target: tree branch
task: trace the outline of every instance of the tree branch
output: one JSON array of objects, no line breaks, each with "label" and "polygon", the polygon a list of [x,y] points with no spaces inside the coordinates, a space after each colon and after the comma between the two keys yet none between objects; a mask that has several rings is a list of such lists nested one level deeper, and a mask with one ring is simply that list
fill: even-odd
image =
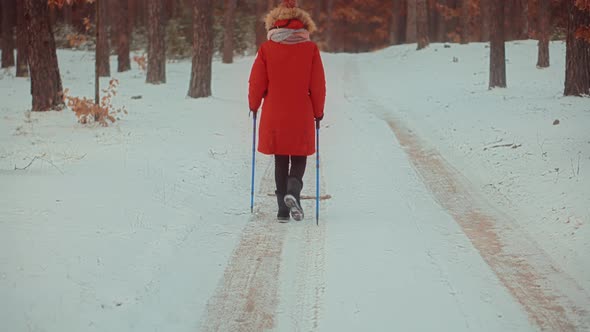
[{"label": "tree branch", "polygon": [[62,175],[64,174],[63,171],[50,161],[39,156],[35,156],[25,167],[21,168],[18,168],[15,164],[14,170],[25,170],[33,164],[35,160],[39,159],[48,163],[58,170]]}]

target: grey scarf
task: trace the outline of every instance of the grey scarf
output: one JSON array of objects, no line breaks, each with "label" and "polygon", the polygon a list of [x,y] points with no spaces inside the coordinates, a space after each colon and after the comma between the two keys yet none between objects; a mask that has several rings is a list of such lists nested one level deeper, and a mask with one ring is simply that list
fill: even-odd
[{"label": "grey scarf", "polygon": [[278,29],[273,29],[268,32],[267,37],[268,39],[278,43],[287,44],[295,44],[310,41],[309,34],[308,30],[304,29],[293,30],[293,29],[280,28]]}]

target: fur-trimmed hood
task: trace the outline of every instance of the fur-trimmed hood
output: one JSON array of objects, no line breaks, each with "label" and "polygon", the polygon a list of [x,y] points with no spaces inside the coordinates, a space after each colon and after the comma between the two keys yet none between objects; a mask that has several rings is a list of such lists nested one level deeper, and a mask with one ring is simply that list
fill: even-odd
[{"label": "fur-trimmed hood", "polygon": [[266,15],[265,20],[265,27],[267,31],[274,27],[275,22],[282,20],[296,19],[302,22],[307,30],[311,33],[317,30],[317,28],[309,13],[297,7],[289,8],[281,4],[277,7],[272,10]]}]

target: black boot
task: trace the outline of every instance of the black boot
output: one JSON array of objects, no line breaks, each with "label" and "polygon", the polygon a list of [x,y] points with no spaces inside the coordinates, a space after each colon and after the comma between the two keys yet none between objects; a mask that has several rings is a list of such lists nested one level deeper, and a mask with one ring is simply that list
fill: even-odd
[{"label": "black boot", "polygon": [[290,210],[288,206],[286,205],[284,200],[285,194],[281,194],[277,191],[275,191],[275,192],[277,199],[278,208],[277,219],[280,222],[288,222],[290,219]]},{"label": "black boot", "polygon": [[289,177],[287,184],[287,193],[284,198],[284,203],[289,207],[291,216],[297,221],[303,220],[304,216],[304,213],[300,203],[300,195],[303,185],[302,181],[294,177]]}]

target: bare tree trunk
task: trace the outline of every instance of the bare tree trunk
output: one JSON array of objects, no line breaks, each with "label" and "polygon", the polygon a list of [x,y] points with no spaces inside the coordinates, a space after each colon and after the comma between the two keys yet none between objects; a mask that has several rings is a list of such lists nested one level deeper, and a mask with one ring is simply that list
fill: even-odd
[{"label": "bare tree trunk", "polygon": [[323,5],[323,0],[316,0],[315,2],[314,0],[314,5],[312,15],[312,19],[316,21],[318,24],[320,21],[321,13],[321,9]]},{"label": "bare tree trunk", "polygon": [[[515,0],[505,0],[504,20],[505,32],[504,30],[505,36],[505,41],[511,41],[516,39],[515,34],[516,29],[514,27],[516,23],[514,20],[516,9]],[[492,3],[498,0],[490,0]],[[493,16],[491,20],[494,20]],[[493,6],[493,4],[490,5]]]},{"label": "bare tree trunk", "polygon": [[[506,0],[505,20],[507,29],[506,34],[506,40],[520,40],[528,38],[528,17],[526,17],[528,9],[528,0]],[[489,0],[494,1],[496,0]]]},{"label": "bare tree trunk", "polygon": [[390,44],[393,45],[399,44],[399,37],[398,39],[399,33],[400,11],[401,9],[399,5],[399,0],[392,0],[391,3],[392,13],[391,17],[390,36]]},{"label": "bare tree trunk", "polygon": [[406,43],[415,43],[417,40],[417,0],[407,0],[407,18],[406,25],[407,23],[406,34]]},{"label": "bare tree trunk", "polygon": [[549,0],[538,0],[539,20],[539,25],[538,32],[539,36],[538,47],[538,57],[537,68],[545,68],[550,66],[549,39]]},{"label": "bare tree trunk", "polygon": [[97,27],[99,35],[97,42],[96,56],[98,61],[98,68],[99,76],[104,77],[110,77],[110,65],[109,60],[110,50],[108,34],[108,28],[107,30],[108,22],[107,18],[108,12],[107,13],[108,5],[106,0],[98,0],[98,9],[100,12],[100,17],[101,17],[99,26]]},{"label": "bare tree trunk", "polygon": [[582,11],[574,5],[574,0],[568,1],[568,24],[566,44],[566,70],[564,95],[569,96],[575,96],[590,95],[590,43],[580,38],[576,37],[576,31],[581,27],[586,26],[590,26],[590,13]]},{"label": "bare tree trunk", "polygon": [[94,6],[95,14],[96,36],[97,44],[96,42],[95,61],[95,105],[100,105],[100,81],[99,77],[100,77],[99,73],[100,61],[98,54],[100,53],[99,49],[100,43],[97,42],[101,37],[101,32],[99,28],[102,24],[103,17],[100,8],[100,0],[96,0]]},{"label": "bare tree trunk", "polygon": [[525,39],[529,39],[530,32],[529,19],[529,0],[521,0],[522,10],[522,38]]},{"label": "bare tree trunk", "polygon": [[135,26],[137,14],[137,7],[136,0],[128,0],[129,10],[128,20],[130,29],[128,30],[132,31]]},{"label": "bare tree trunk", "polygon": [[416,13],[416,19],[417,27],[416,25],[417,37],[417,49],[419,50],[424,48],[429,45],[429,40],[428,17],[428,13],[427,0],[417,0]]},{"label": "bare tree trunk", "polygon": [[63,107],[63,92],[56,51],[55,43],[49,19],[49,9],[46,1],[30,0],[24,0],[24,7],[25,19],[29,40],[29,60],[31,79],[32,111],[41,111],[58,110]]},{"label": "bare tree trunk", "polygon": [[490,6],[490,2],[494,0],[481,0],[480,4],[481,26],[481,40],[482,42],[486,42],[490,40],[490,12],[491,14]]},{"label": "bare tree trunk", "polygon": [[490,62],[490,75],[489,88],[502,87],[502,88],[506,87],[506,74],[505,51],[504,18],[504,1],[491,1],[491,23]]},{"label": "bare tree trunk", "polygon": [[470,0],[461,0],[461,12],[460,23],[461,21],[460,42],[462,44],[467,44],[469,41],[469,31],[470,15],[469,6]]},{"label": "bare tree trunk", "polygon": [[326,39],[327,45],[329,50],[331,51],[335,51],[334,39],[333,32],[333,23],[334,25],[333,19],[333,15],[332,15],[334,7],[334,0],[327,0],[327,6],[326,10],[328,19],[327,18]]},{"label": "bare tree trunk", "polygon": [[233,63],[234,43],[234,22],[236,6],[236,0],[225,0],[224,26],[223,56],[222,62],[228,64]]},{"label": "bare tree trunk", "polygon": [[64,23],[69,26],[72,26],[72,5],[66,3],[63,7]]},{"label": "bare tree trunk", "polygon": [[256,18],[255,22],[256,40],[256,45],[258,50],[264,41],[265,42],[267,38],[266,33],[264,22],[264,18],[268,7],[268,0],[257,0],[256,5]]},{"label": "bare tree trunk", "polygon": [[188,94],[189,97],[196,98],[207,97],[211,96],[212,67],[213,47],[213,4],[212,0],[193,0],[193,54],[191,76],[190,84]]},{"label": "bare tree trunk", "polygon": [[164,21],[167,22],[171,20],[174,16],[174,14],[176,10],[176,1],[178,0],[165,0],[164,11],[165,15],[164,16]]},{"label": "bare tree trunk", "polygon": [[148,0],[129,0],[129,9],[130,14],[129,18],[132,29],[135,28],[141,29],[146,27],[147,23],[146,24],[146,19],[147,13],[146,15],[148,4]]},{"label": "bare tree trunk", "polygon": [[14,50],[15,46],[14,31],[15,26],[16,4],[15,0],[2,0],[1,4],[2,8],[2,47],[1,68],[6,68],[14,66],[15,64]]},{"label": "bare tree trunk", "polygon": [[[446,21],[443,15],[437,10],[434,11],[437,13],[438,20],[437,18],[436,36],[436,40],[439,42],[446,42],[447,40],[447,26]],[[437,2],[441,5],[445,6],[447,5],[446,0],[438,0]]]},{"label": "bare tree trunk", "polygon": [[56,23],[56,6],[50,6],[49,8],[50,26],[54,27]]},{"label": "bare tree trunk", "polygon": [[118,65],[118,72],[123,72],[127,71],[131,69],[130,62],[130,40],[131,42],[130,33],[130,25],[128,21],[129,13],[129,4],[127,0],[122,0],[117,3],[116,10],[116,27],[117,43]]},{"label": "bare tree trunk", "polygon": [[429,40],[432,42],[436,42],[437,14],[436,10],[434,8],[434,4],[437,2],[434,0],[426,0],[427,15],[428,27],[428,32]]},{"label": "bare tree trunk", "polygon": [[27,28],[25,20],[24,6],[24,2],[20,1],[17,1],[16,8],[17,31],[16,38],[17,51],[16,72],[16,77],[29,77],[28,51],[28,39]]},{"label": "bare tree trunk", "polygon": [[110,52],[113,48],[116,52],[118,45],[118,30],[117,32],[118,24],[118,16],[119,12],[118,11],[119,3],[124,2],[119,0],[105,0],[107,3],[107,16],[110,18],[104,23],[108,23],[106,27],[108,32],[109,38],[109,44],[110,48],[109,50]]},{"label": "bare tree trunk", "polygon": [[390,35],[390,40],[391,44],[395,45],[404,43],[406,39],[406,29],[407,31],[406,20],[407,2],[404,0],[392,0],[392,19]]},{"label": "bare tree trunk", "polygon": [[157,84],[166,83],[166,72],[165,39],[164,26],[162,23],[163,5],[162,0],[147,0],[149,21],[148,28],[148,59],[147,76],[146,83]]}]

